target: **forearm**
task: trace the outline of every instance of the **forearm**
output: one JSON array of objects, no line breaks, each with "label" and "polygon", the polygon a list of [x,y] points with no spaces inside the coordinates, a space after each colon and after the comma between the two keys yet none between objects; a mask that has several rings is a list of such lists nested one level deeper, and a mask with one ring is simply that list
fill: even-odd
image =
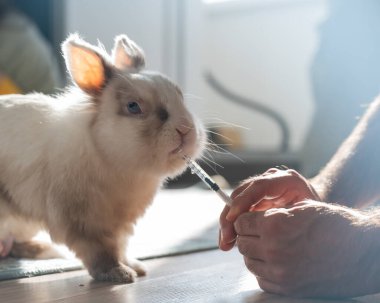
[{"label": "forearm", "polygon": [[312,181],[320,196],[323,201],[338,203],[350,206],[360,207],[374,202],[380,199],[380,98],[377,98],[369,107],[367,111],[351,134],[341,146],[337,152],[323,170]]}]

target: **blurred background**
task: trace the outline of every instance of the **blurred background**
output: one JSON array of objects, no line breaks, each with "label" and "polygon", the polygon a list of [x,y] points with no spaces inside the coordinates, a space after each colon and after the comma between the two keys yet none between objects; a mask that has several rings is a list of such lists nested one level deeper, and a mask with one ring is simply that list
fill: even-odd
[{"label": "blurred background", "polygon": [[[218,146],[211,147],[216,152],[206,154],[208,164],[203,165],[209,173],[223,175],[232,186],[244,178],[262,172],[275,165],[285,165],[297,169],[309,177],[313,177],[328,160],[352,129],[370,101],[380,92],[380,1],[374,0],[101,0],[0,0],[0,77],[3,81],[3,89],[19,92],[39,91],[49,93],[67,84],[66,75],[61,56],[60,44],[69,33],[77,32],[90,43],[102,42],[108,51],[112,48],[114,36],[125,32],[145,50],[148,68],[165,73],[182,87],[189,107],[206,123],[211,138]],[[169,187],[186,186],[196,181],[189,173],[180,178],[169,183]],[[11,78],[11,74],[23,74],[22,70],[27,67],[23,78]]]}]

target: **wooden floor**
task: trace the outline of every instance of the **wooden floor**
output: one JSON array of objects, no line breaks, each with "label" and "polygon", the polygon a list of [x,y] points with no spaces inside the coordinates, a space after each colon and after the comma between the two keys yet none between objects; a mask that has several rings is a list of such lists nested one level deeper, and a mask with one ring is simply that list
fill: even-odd
[{"label": "wooden floor", "polygon": [[[135,283],[126,285],[95,282],[88,275],[86,271],[77,271],[16,280],[5,281],[0,283],[0,303],[65,302],[76,303],[81,302],[101,303],[126,302],[130,303],[139,302],[145,303],[176,302],[242,302],[246,303],[255,302],[284,302],[288,303],[295,302],[329,302],[323,301],[287,298],[264,293],[259,289],[255,278],[245,269],[243,261],[237,250],[228,253],[215,250],[195,253],[179,256],[162,258],[146,261],[149,271],[148,276],[138,279]],[[364,302],[368,303],[380,302],[380,295],[344,301],[354,303]]]}]

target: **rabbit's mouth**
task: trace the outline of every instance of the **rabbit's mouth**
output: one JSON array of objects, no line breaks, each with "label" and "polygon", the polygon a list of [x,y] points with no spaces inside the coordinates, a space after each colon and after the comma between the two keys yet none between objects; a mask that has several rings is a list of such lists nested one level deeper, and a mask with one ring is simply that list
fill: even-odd
[{"label": "rabbit's mouth", "polygon": [[169,153],[172,155],[177,154],[182,152],[184,148],[185,144],[185,139],[183,135],[179,132],[177,131],[179,134],[179,141],[180,141],[178,146]]},{"label": "rabbit's mouth", "polygon": [[179,134],[179,139],[176,147],[169,152],[169,155],[177,157],[179,155],[182,160],[182,155],[187,155],[191,157],[193,157],[195,153],[196,154],[203,148],[197,144],[202,141],[202,136],[197,134],[198,133],[194,131],[190,131],[185,134],[178,132]]},{"label": "rabbit's mouth", "polygon": [[180,144],[180,145],[170,152],[170,154],[177,154],[182,152],[183,150],[184,144],[183,140]]}]

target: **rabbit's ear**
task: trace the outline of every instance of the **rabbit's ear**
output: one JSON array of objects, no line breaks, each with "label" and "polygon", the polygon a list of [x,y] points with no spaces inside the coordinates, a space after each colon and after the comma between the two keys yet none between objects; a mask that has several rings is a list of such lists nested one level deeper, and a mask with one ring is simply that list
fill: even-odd
[{"label": "rabbit's ear", "polygon": [[125,35],[120,35],[115,38],[115,45],[113,51],[112,50],[113,64],[118,68],[124,70],[138,71],[144,68],[145,64],[145,58],[143,50],[133,41]]},{"label": "rabbit's ear", "polygon": [[63,43],[62,47],[68,71],[70,72],[71,77],[78,87],[84,91],[92,95],[96,95],[100,93],[108,81],[111,76],[111,67],[106,63],[105,53],[103,56],[100,50],[83,41],[77,34],[74,34],[69,36],[67,40]]}]

